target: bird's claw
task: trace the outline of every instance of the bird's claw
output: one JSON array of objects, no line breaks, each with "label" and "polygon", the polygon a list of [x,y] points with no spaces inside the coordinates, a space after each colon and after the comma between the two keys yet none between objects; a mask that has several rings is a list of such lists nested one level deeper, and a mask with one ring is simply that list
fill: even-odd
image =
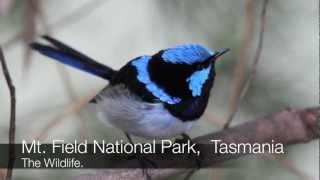
[{"label": "bird's claw", "polygon": [[[188,141],[192,143],[193,145],[193,143],[192,139],[186,134],[185,133],[181,134],[182,138],[179,138],[175,139],[175,143],[183,144],[188,143]],[[198,170],[199,169],[201,168],[201,160],[202,162],[201,153],[199,156],[193,153],[190,153],[192,154],[188,154],[190,155],[192,159],[194,159]],[[199,151],[200,149],[200,148],[199,144],[195,143],[194,144],[196,144],[195,147],[196,151]]]}]

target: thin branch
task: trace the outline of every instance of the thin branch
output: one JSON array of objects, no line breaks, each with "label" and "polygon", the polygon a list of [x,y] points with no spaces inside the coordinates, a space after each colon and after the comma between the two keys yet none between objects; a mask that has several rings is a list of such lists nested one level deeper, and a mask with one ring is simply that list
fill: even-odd
[{"label": "thin branch", "polygon": [[293,163],[293,162],[285,157],[281,157],[281,156],[276,154],[274,155],[267,154],[266,157],[268,158],[276,161],[285,168],[291,172],[295,175],[301,180],[315,180],[311,178],[307,175],[307,174],[298,169]]},{"label": "thin branch", "polygon": [[243,100],[247,92],[256,73],[257,66],[260,58],[263,47],[264,34],[265,30],[266,15],[268,2],[270,0],[264,0],[263,2],[262,9],[260,17],[260,29],[259,36],[258,45],[254,58],[254,60],[251,72],[250,72],[248,77],[246,81],[242,87],[240,91],[240,93],[239,97],[235,98],[236,100],[234,101],[235,105],[234,108],[231,108],[231,111],[224,126],[225,129],[228,128],[233,119],[237,112],[241,103]]},{"label": "thin branch", "polygon": [[0,180],[5,180],[6,178],[6,169],[0,169]]},{"label": "thin branch", "polygon": [[[75,11],[64,18],[60,20],[55,23],[47,25],[45,29],[49,30],[53,32],[55,28],[63,27],[67,25],[70,25],[86,17],[92,13],[94,12],[94,10],[102,6],[102,4],[106,3],[108,1],[104,0],[101,0],[97,1],[90,1],[77,9]],[[67,70],[63,66],[57,65],[57,68],[61,77],[65,89],[69,97],[74,101],[77,99],[79,99],[74,88],[73,89],[72,81],[70,75]],[[75,110],[74,112],[80,121],[80,123],[78,123],[80,127],[80,132],[81,138],[86,139],[87,139],[88,134],[85,125],[85,113],[79,110]],[[47,132],[47,131],[55,126],[54,124],[58,125],[60,121],[55,122],[51,121],[51,123],[47,126],[43,132]]]},{"label": "thin branch", "polygon": [[[40,17],[46,33],[49,33],[59,28],[64,28],[67,26],[77,22],[88,16],[93,13],[95,9],[102,7],[102,5],[109,1],[103,0],[96,0],[94,1],[89,1],[78,8],[66,16],[53,23],[46,24],[43,13]],[[22,36],[22,32],[20,32],[15,35],[9,40],[4,43],[3,44],[3,48],[9,48],[14,44],[20,40],[21,40]],[[66,88],[68,93],[71,94],[72,90],[70,89],[71,85],[69,75],[67,79],[63,78],[64,82]],[[40,137],[41,137],[45,134],[41,134],[43,133],[47,133],[46,132],[57,124],[61,121],[57,121],[59,122],[49,124],[42,133],[40,133]],[[83,130],[83,126],[81,126],[81,131],[84,137],[86,132]],[[65,73],[63,74],[68,75],[67,73],[68,72],[64,71]],[[73,100],[76,97],[72,97]],[[79,112],[75,111],[77,112],[75,113],[81,113]],[[63,71],[62,69],[60,72]],[[80,114],[79,117],[81,117]]]},{"label": "thin branch", "polygon": [[[58,64],[56,64],[57,69],[61,78],[63,84],[68,96],[70,97],[70,99],[74,101],[74,100],[78,99],[78,97],[74,88],[72,84],[72,80],[70,75],[68,71],[67,71],[65,67]],[[87,139],[88,136],[87,129],[85,126],[85,115],[86,114],[81,111],[77,112],[76,111],[76,115],[80,121],[80,123],[78,123],[80,127],[80,134],[82,139]],[[76,13],[72,14],[72,16],[70,16],[62,21],[59,22],[61,25],[57,24],[54,26],[59,26],[63,25],[65,23],[72,23],[72,20],[77,20],[74,18],[77,18],[86,17],[82,15],[86,15],[88,14],[83,14],[84,9],[80,8],[79,11],[82,14]],[[43,28],[44,26],[45,34],[52,35],[52,28],[48,24],[46,20],[47,19],[44,12],[43,11],[39,11],[39,17],[41,17],[42,23]],[[98,2],[93,1],[85,7],[82,8],[88,8],[85,10],[91,9],[96,7],[97,3],[102,2],[100,1],[96,1]],[[90,11],[88,12],[93,12],[94,11]],[[37,9],[41,10],[40,8]]]},{"label": "thin branch", "polygon": [[228,123],[232,117],[231,118],[232,113],[236,111],[238,98],[240,95],[241,90],[245,77],[244,77],[246,65],[249,58],[249,53],[250,46],[252,39],[252,35],[254,31],[254,23],[255,19],[253,6],[254,2],[254,0],[246,0],[245,3],[245,12],[244,23],[244,27],[241,44],[239,52],[239,56],[237,64],[235,67],[232,82],[232,89],[229,101],[229,114],[226,122]]},{"label": "thin branch", "polygon": [[[288,109],[277,113],[258,118],[253,121],[249,121],[235,127],[229,128],[219,132],[209,134],[193,139],[192,142],[203,144],[208,144],[212,139],[219,140],[227,144],[234,143],[238,144],[239,143],[270,143],[273,141],[283,143],[284,145],[288,145],[309,142],[320,137],[320,107],[296,110],[292,110]],[[111,169],[98,171],[96,174],[87,174],[76,177],[75,180],[89,180],[133,179],[144,179],[145,177],[140,169],[126,169],[126,167],[138,167],[140,161],[134,160],[128,160],[126,161],[122,161],[117,167],[123,167],[123,169]],[[164,163],[161,159],[161,153],[159,157],[155,157],[153,162],[168,167],[167,169],[148,169],[148,174],[154,179],[161,178],[165,178],[190,171],[190,169],[184,169],[170,168],[171,167],[177,167],[177,162],[169,155],[165,156],[168,161]],[[220,164],[229,160],[235,159],[247,154],[214,154],[213,149],[210,145],[210,148],[206,147],[200,147],[201,154],[203,159],[201,163],[202,167],[211,167]],[[184,167],[194,168],[198,165],[192,161],[187,161]],[[187,157],[180,157],[187,160],[189,155],[184,155]]]},{"label": "thin branch", "polygon": [[[62,81],[64,89],[66,90],[67,94],[72,101],[77,101],[78,97],[74,87],[73,86],[71,77],[69,73],[65,67],[59,64],[56,64],[56,66]],[[86,119],[85,117],[86,115],[85,111],[76,111],[75,114],[79,120],[80,122],[78,123],[80,130],[80,134],[82,139],[87,139],[88,137],[87,129],[85,123]]]},{"label": "thin branch", "polygon": [[75,113],[79,113],[84,106],[87,105],[88,101],[94,96],[92,93],[92,95],[78,99],[74,101],[70,104],[66,106],[66,108],[62,112],[58,114],[51,120],[49,122],[46,127],[41,130],[37,135],[32,138],[33,139],[40,140],[47,136],[48,132],[52,129],[58,125],[63,121],[65,117]]},{"label": "thin branch", "polygon": [[22,38],[24,46],[24,53],[23,70],[23,74],[29,69],[31,62],[33,53],[30,48],[29,45],[34,39],[36,35],[36,32],[37,18],[40,6],[39,5],[39,1],[37,0],[29,0],[28,3],[25,3],[24,20],[23,28],[22,33]]},{"label": "thin branch", "polygon": [[12,82],[12,80],[10,76],[9,71],[7,67],[4,55],[1,46],[0,49],[0,58],[1,64],[3,71],[3,73],[5,77],[9,91],[10,95],[10,106],[11,104],[10,111],[10,117],[9,136],[9,158],[8,162],[7,171],[6,180],[11,180],[12,176],[12,170],[14,166],[15,160],[15,145],[14,147],[15,139],[15,125],[16,105],[15,88]]},{"label": "thin branch", "polygon": [[71,13],[67,16],[56,22],[51,24],[49,24],[49,28],[51,29],[62,27],[73,24],[78,21],[88,16],[94,12],[95,12],[94,10],[100,7],[105,3],[109,1],[107,0],[97,0],[93,1],[89,1],[80,7],[76,10]]},{"label": "thin branch", "polygon": [[[226,124],[225,124],[223,128],[228,128],[230,124],[237,112],[241,103],[243,100],[251,84],[256,73],[257,67],[261,54],[263,48],[263,44],[266,20],[266,16],[268,0],[264,0],[263,2],[261,14],[260,19],[260,29],[258,43],[257,49],[254,56],[254,61],[252,67],[252,71],[250,72],[246,81],[244,84],[243,88],[238,100],[236,107],[229,117]],[[270,157],[274,160],[275,160],[287,169],[289,170],[301,179],[309,180],[310,179],[306,174],[302,172],[291,164],[289,160],[280,160],[276,158],[273,157],[275,156],[268,156]]]},{"label": "thin branch", "polygon": [[[299,178],[299,179],[304,180],[311,180],[311,178],[306,174],[293,165],[293,163],[288,159],[281,159],[277,157],[280,157],[276,155],[272,155],[266,154],[266,157],[275,161],[291,172]],[[209,117],[205,119],[214,119],[214,121],[211,120],[210,122],[213,122],[215,126],[217,126],[219,128],[223,128],[223,124],[224,125],[220,120],[217,120],[206,113],[205,115],[206,115]],[[217,172],[215,171],[216,172],[212,173],[214,177],[217,177]],[[217,178],[213,178],[211,179],[215,179]],[[223,169],[218,169],[221,170]]]},{"label": "thin branch", "polygon": [[[78,8],[68,15],[57,21],[53,23],[49,24],[46,21],[46,19],[45,15],[40,6],[40,2],[36,1],[34,1],[38,3],[36,9],[41,22],[46,34],[51,34],[54,30],[62,27],[63,28],[68,25],[70,25],[86,17],[92,13],[94,12],[94,10],[102,6],[102,4],[106,3],[108,1],[104,0],[97,0],[95,1],[88,1],[90,2],[84,4]],[[62,83],[63,83],[69,97],[73,100],[77,99],[78,98],[72,85],[72,82],[69,73],[65,69],[65,68],[61,66],[57,66],[60,75],[62,79]],[[81,122],[79,123],[80,127],[80,133],[82,138],[86,138],[87,134],[86,128],[85,125],[84,113],[80,112],[76,112],[76,114]],[[22,35],[18,34],[11,39],[13,40],[11,40],[6,43],[5,44],[7,48],[14,44],[14,42],[19,41]],[[45,132],[55,126],[55,125],[52,124],[59,124],[60,121],[58,121],[53,123],[53,122],[48,125],[43,132]]]},{"label": "thin branch", "polygon": [[[66,16],[60,19],[55,22],[48,24],[47,29],[52,30],[54,30],[60,28],[64,28],[68,25],[70,25],[79,21],[88,16],[92,13],[94,12],[94,10],[102,6],[102,4],[103,4],[109,1],[103,0],[97,0],[93,1],[89,1],[78,8]],[[4,49],[9,48],[17,42],[22,39],[22,32],[19,32],[16,34],[11,38],[2,44]]]}]

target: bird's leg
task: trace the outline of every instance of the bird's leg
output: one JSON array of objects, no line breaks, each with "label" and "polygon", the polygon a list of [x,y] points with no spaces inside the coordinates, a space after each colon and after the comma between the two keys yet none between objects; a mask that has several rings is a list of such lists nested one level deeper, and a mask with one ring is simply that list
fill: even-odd
[{"label": "bird's leg", "polygon": [[[191,158],[195,159],[195,164],[196,162],[197,169],[194,169],[189,172],[184,178],[184,180],[189,180],[194,173],[199,169],[201,168],[201,160],[202,162],[201,156],[199,156],[194,154],[190,155],[192,156]],[[193,142],[189,135],[185,134],[187,133],[182,133],[181,136],[183,138],[179,139],[176,139],[175,142],[178,143],[182,144],[187,143],[188,143],[189,140],[192,145],[193,143]],[[200,150],[200,148],[198,144],[196,144],[195,149],[196,147],[196,151]]]},{"label": "bird's leg", "polygon": [[[136,154],[135,157],[136,155],[136,159],[145,161],[145,162],[149,163],[152,167],[156,167],[156,164],[150,160],[146,158],[145,157],[140,155],[141,154]],[[126,136],[130,144],[134,145],[133,141],[131,137],[128,133],[125,133]],[[146,167],[145,165],[144,167]]]},{"label": "bird's leg", "polygon": [[[144,157],[143,155],[135,153],[135,157],[139,162],[142,168],[143,173],[146,177],[149,180],[151,180],[151,178],[149,174],[148,173],[146,168],[148,167],[147,163],[149,163],[152,167],[156,167],[156,165],[150,160]],[[128,140],[130,144],[134,145],[134,144],[131,137],[128,133],[124,132],[124,133]]]},{"label": "bird's leg", "polygon": [[[189,135],[185,134],[187,133],[182,133],[181,136],[183,138],[179,139],[175,139],[175,142],[178,143],[183,144],[188,143],[188,141],[192,144],[196,144],[195,147],[197,151],[201,149],[200,148],[198,144],[194,143],[193,142]],[[197,168],[198,169],[202,168],[201,167],[201,156],[195,155],[197,154],[192,154],[192,158],[194,158],[196,162]]]},{"label": "bird's leg", "polygon": [[187,143],[188,141],[192,141],[192,140],[189,135],[185,134],[187,133],[183,133],[179,135],[183,138],[179,139],[177,138],[175,141],[175,142],[180,143]]}]

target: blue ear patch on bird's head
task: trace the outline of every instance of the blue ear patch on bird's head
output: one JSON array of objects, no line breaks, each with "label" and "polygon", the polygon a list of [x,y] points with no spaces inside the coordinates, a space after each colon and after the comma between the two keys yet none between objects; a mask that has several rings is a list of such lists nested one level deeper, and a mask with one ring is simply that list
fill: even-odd
[{"label": "blue ear patch on bird's head", "polygon": [[207,48],[201,45],[197,44],[187,44],[183,45],[179,45],[173,48],[168,49],[164,50],[162,56],[161,56],[164,61],[169,62],[175,64],[182,63],[191,64],[196,63],[200,63],[204,61],[213,55],[214,55],[215,52],[211,51]]},{"label": "blue ear patch on bird's head", "polygon": [[151,59],[151,56],[142,56],[135,59],[131,62],[132,65],[136,67],[137,73],[137,78],[140,82],[144,84],[146,89],[150,92],[152,93],[152,95],[158,98],[163,102],[170,104],[176,104],[180,102],[181,100],[181,98],[177,97],[173,97],[171,96],[167,93],[160,87],[154,82],[151,80],[150,75],[148,69],[148,64]]},{"label": "blue ear patch on bird's head", "polygon": [[189,88],[192,93],[192,97],[201,96],[202,90],[204,84],[209,78],[211,69],[213,65],[210,64],[209,66],[200,70],[198,70],[192,73],[190,77],[186,80],[189,84]]}]

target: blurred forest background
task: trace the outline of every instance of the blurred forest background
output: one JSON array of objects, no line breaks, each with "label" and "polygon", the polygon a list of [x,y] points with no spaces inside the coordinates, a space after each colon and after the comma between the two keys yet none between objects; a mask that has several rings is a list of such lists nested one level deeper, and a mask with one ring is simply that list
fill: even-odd
[{"label": "blurred forest background", "polygon": [[[197,1],[187,0],[70,0],[0,0],[0,43],[4,50],[10,72],[17,90],[17,143],[23,140],[40,139],[46,142],[58,138],[72,141],[76,139],[105,139],[110,141],[124,137],[120,131],[110,127],[103,126],[90,106],[84,105],[86,101],[105,86],[107,82],[79,71],[66,67],[38,54],[31,52],[27,45],[43,34],[49,34],[105,64],[119,68],[131,59],[143,54],[152,54],[162,49],[189,42],[201,43],[213,49],[231,48],[231,52],[217,63],[217,75],[209,106],[205,115],[195,126],[190,133],[192,137],[219,130],[226,120],[234,103],[232,97],[237,95],[237,84],[241,79],[246,79],[251,69],[258,41],[262,0],[201,0]],[[262,53],[252,82],[230,126],[291,107],[296,108],[310,107],[318,105],[319,94],[319,69],[318,12],[319,2],[315,0],[304,1],[300,0],[270,0],[267,9],[264,37]],[[255,180],[287,179],[292,180],[316,180],[319,176],[319,144],[315,141],[311,143],[290,146],[286,149],[287,154],[280,156],[249,156],[230,162],[240,167],[229,169],[207,169],[198,171],[191,179],[232,180],[236,179]],[[68,179],[86,172],[92,172],[96,170],[14,170],[14,180],[37,179]],[[3,76],[0,76],[0,143],[7,143],[9,120],[9,95]],[[243,72],[241,76],[234,72]]]}]

